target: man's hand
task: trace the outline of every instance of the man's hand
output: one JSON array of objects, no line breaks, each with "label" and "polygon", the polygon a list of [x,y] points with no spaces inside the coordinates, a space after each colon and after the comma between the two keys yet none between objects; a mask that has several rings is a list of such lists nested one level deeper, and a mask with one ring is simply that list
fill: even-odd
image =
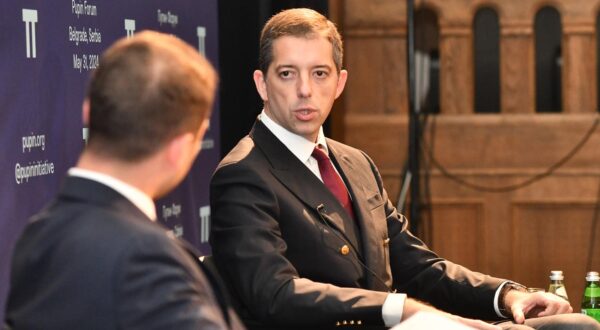
[{"label": "man's hand", "polygon": [[506,294],[505,301],[505,305],[511,310],[514,321],[518,324],[523,324],[526,318],[548,316],[558,314],[571,313],[573,310],[568,301],[551,293],[539,292],[529,293],[512,290]]}]

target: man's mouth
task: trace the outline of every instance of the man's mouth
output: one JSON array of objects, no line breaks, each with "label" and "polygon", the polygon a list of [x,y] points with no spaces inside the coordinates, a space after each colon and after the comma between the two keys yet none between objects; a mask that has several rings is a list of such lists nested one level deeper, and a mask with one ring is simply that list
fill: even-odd
[{"label": "man's mouth", "polygon": [[303,121],[309,121],[313,119],[317,116],[318,112],[314,109],[310,108],[302,108],[294,111],[295,116],[298,120]]}]

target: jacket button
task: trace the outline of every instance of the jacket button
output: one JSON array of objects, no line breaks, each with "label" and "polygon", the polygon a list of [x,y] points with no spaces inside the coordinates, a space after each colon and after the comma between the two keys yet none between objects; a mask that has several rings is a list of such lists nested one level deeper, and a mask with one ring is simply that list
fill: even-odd
[{"label": "jacket button", "polygon": [[383,241],[383,246],[385,247],[389,246],[389,242],[390,240],[389,238],[385,238]]},{"label": "jacket button", "polygon": [[347,246],[349,245],[344,245],[339,249],[341,250],[339,250],[342,255],[348,255],[350,251],[349,247]]}]

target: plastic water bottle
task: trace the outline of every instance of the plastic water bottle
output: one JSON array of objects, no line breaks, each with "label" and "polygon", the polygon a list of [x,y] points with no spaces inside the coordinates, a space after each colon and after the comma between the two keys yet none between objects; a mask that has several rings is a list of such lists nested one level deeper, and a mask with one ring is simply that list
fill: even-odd
[{"label": "plastic water bottle", "polygon": [[600,322],[600,276],[598,272],[591,271],[587,273],[586,280],[586,286],[584,291],[584,295],[582,301],[581,309],[581,313],[590,316]]}]

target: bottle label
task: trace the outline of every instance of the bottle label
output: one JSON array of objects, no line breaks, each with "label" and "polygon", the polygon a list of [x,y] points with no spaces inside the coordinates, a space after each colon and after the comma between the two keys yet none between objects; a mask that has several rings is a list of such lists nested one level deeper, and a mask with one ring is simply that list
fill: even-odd
[{"label": "bottle label", "polygon": [[585,295],[587,297],[600,297],[600,287],[586,287],[584,296]]},{"label": "bottle label", "polygon": [[600,322],[600,309],[582,309],[581,312],[582,314],[590,316]]},{"label": "bottle label", "polygon": [[564,286],[558,286],[557,288],[556,286],[554,293],[559,296],[567,300],[568,300],[568,298],[566,290]]}]

